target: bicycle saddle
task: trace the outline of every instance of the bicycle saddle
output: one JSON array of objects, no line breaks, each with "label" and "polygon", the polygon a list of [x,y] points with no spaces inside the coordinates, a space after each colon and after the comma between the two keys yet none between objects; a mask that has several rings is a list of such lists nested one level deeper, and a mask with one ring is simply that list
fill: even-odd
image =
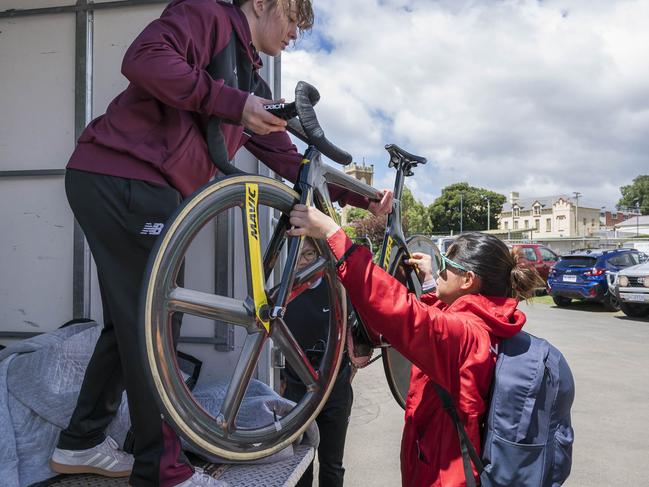
[{"label": "bicycle saddle", "polygon": [[402,149],[394,144],[388,144],[384,147],[390,155],[390,166],[395,165],[400,162],[405,162],[412,166],[416,166],[418,164],[426,164],[427,160],[425,157],[414,155]]}]

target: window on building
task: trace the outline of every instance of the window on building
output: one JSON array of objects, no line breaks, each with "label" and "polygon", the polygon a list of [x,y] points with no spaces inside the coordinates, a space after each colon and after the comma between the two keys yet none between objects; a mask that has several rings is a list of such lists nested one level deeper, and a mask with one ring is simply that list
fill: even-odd
[{"label": "window on building", "polygon": [[557,227],[557,231],[565,231],[565,223],[566,217],[562,215],[556,217]]},{"label": "window on building", "polygon": [[519,224],[518,220],[515,220],[513,223],[513,229],[516,230],[518,229],[518,222]]},{"label": "window on building", "polygon": [[583,226],[585,227],[587,224],[587,219],[585,218],[583,218]]},{"label": "window on building", "polygon": [[516,205],[513,209],[513,215],[515,218],[520,216],[520,208],[517,206]]},{"label": "window on building", "polygon": [[540,229],[540,219],[535,219],[534,227],[536,231],[539,231]]},{"label": "window on building", "polygon": [[533,207],[533,215],[535,216],[539,216],[541,213],[541,208],[538,204]]},{"label": "window on building", "polygon": [[595,219],[591,219],[591,226],[594,227],[595,227]]},{"label": "window on building", "polygon": [[505,230],[509,229],[509,223],[510,222],[506,221],[504,223],[504,229],[507,229]]},{"label": "window on building", "polygon": [[527,229],[529,228],[529,220],[525,219],[527,220],[524,220],[524,228]]},{"label": "window on building", "polygon": [[551,218],[547,218],[546,221],[546,232],[551,232]]}]

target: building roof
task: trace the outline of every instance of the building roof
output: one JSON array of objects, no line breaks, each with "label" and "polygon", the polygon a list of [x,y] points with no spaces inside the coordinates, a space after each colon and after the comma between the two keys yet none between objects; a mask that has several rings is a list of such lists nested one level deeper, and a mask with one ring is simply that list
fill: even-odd
[{"label": "building roof", "polygon": [[[515,201],[518,207],[526,210],[531,209],[533,204],[538,201],[541,205],[542,208],[551,208],[558,199],[563,199],[573,204],[576,204],[574,198],[567,195],[555,195],[553,196],[548,196],[528,198],[520,198]],[[584,201],[580,198],[579,203],[579,207],[582,208],[595,209],[600,210],[601,205],[592,204],[592,202]],[[512,204],[508,201],[503,206],[502,212],[512,211]]]},{"label": "building roof", "polygon": [[649,215],[644,215],[642,216],[638,216],[632,217],[616,225],[615,224],[615,228],[628,227],[644,226],[649,225]]}]

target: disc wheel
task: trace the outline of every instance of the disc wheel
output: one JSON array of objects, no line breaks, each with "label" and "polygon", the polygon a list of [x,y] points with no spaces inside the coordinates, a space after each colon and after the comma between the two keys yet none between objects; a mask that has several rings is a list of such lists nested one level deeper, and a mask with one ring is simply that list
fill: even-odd
[{"label": "disc wheel", "polygon": [[[167,225],[151,255],[145,279],[141,303],[141,326],[144,360],[163,417],[182,437],[203,452],[233,460],[252,460],[272,454],[291,444],[317,416],[327,399],[336,378],[344,347],[346,308],[343,289],[336,278],[333,258],[326,245],[316,241],[320,256],[314,263],[297,274],[291,289],[296,292],[317,277],[322,277],[332,298],[327,345],[319,365],[312,366],[281,317],[269,319],[269,310],[284,304],[275,302],[278,286],[270,287],[271,275],[282,275],[285,269],[280,253],[287,242],[288,214],[299,196],[282,183],[268,178],[247,175],[224,178],[208,185],[181,206]],[[251,184],[257,193],[256,206],[277,210],[281,215],[266,246],[257,253],[259,266],[263,266],[263,275],[254,286],[252,265],[236,270],[247,282],[246,295],[237,298],[191,289],[178,285],[178,277],[186,253],[192,241],[206,224],[225,212],[242,212],[242,222],[246,222],[246,212],[251,212],[250,199],[246,199]],[[177,362],[174,347],[172,318],[177,312],[228,323],[246,330],[245,340],[218,415],[210,415],[195,399],[185,383]],[[288,363],[306,386],[307,392],[289,413],[265,426],[253,429],[239,427],[236,418],[261,353],[270,338],[282,352]],[[246,262],[251,262],[250,227],[242,224],[246,249]],[[263,295],[268,304],[265,308],[256,306],[255,293]],[[260,294],[259,281],[263,281]]]},{"label": "disc wheel", "polygon": [[[382,351],[382,360],[387,381],[394,398],[401,407],[405,409],[406,400],[410,384],[411,362],[395,349],[391,347],[385,347]],[[402,261],[407,257],[403,249],[394,249],[392,253],[387,271],[396,278],[412,292],[416,293],[419,298],[421,294],[421,286],[413,268],[407,265]],[[433,271],[436,276],[440,267],[441,259],[439,250],[432,240],[420,235],[410,237],[407,242],[408,251],[427,253],[433,257]]]}]

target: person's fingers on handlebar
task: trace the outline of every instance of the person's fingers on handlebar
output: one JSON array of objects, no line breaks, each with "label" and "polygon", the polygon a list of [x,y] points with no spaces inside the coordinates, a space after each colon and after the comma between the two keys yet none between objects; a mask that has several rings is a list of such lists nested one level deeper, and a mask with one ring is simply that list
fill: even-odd
[{"label": "person's fingers on handlebar", "polygon": [[383,189],[378,192],[378,194],[381,199],[378,201],[372,201],[368,207],[368,209],[373,215],[377,216],[389,214],[392,210],[393,196],[392,190],[387,189]]},{"label": "person's fingers on handlebar", "polygon": [[241,124],[255,134],[264,135],[271,133],[271,132],[284,131],[286,126],[286,121],[269,113],[264,107],[264,105],[273,103],[273,101],[250,94],[246,100],[242,114]]}]

